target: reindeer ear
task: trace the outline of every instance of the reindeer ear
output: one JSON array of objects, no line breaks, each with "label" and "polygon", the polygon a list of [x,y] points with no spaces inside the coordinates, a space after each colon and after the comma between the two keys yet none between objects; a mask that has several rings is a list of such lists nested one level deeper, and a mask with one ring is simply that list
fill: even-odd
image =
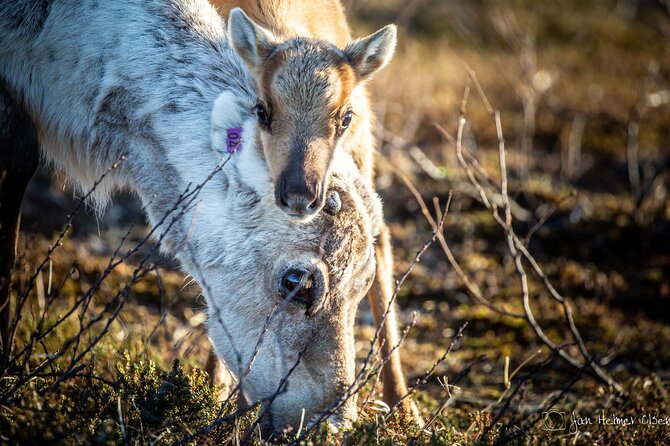
[{"label": "reindeer ear", "polygon": [[349,43],[344,50],[348,57],[360,80],[367,78],[377,71],[385,67],[391,59],[395,49],[397,38],[397,30],[396,26],[391,24],[384,27],[373,34],[364,38],[355,40]]},{"label": "reindeer ear", "polygon": [[272,33],[255,23],[239,8],[234,8],[230,13],[228,25],[232,44],[235,50],[242,58],[248,66],[254,72],[258,68],[272,50],[275,45]]}]

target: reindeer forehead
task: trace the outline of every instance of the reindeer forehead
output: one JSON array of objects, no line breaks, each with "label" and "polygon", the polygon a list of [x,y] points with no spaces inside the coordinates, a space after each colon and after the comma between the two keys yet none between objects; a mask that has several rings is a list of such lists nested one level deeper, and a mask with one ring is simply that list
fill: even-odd
[{"label": "reindeer forehead", "polygon": [[355,74],[344,53],[332,45],[320,41],[300,38],[288,40],[276,48],[265,63],[262,81],[263,94],[276,105],[281,104],[306,111],[332,110],[347,103],[355,83]]}]

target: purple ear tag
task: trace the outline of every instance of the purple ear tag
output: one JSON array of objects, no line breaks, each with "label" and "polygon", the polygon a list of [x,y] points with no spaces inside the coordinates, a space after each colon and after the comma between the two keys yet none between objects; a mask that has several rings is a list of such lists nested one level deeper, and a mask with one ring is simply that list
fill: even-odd
[{"label": "purple ear tag", "polygon": [[227,152],[232,154],[232,153],[241,151],[242,147],[242,128],[227,128]]}]

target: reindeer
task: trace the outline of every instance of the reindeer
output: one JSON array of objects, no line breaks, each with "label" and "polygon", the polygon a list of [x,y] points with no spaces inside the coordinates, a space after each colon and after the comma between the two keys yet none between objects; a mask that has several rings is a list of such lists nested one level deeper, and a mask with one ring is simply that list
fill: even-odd
[{"label": "reindeer", "polygon": [[[268,189],[258,202],[250,204],[245,192],[244,172],[233,168],[229,176],[230,210],[221,224],[234,229],[230,231],[216,261],[202,271],[203,277],[212,277],[204,286],[217,290],[214,305],[208,321],[208,329],[216,351],[236,377],[241,380],[241,387],[248,402],[261,401],[261,423],[265,437],[290,425],[297,427],[304,412],[305,422],[316,418],[336,401],[342,402],[329,419],[336,430],[346,427],[356,418],[356,395],[346,396],[355,379],[354,321],[358,304],[372,284],[375,274],[374,238],[378,235],[382,221],[381,202],[358,172],[351,158],[345,154],[337,154],[329,181],[329,188],[324,209],[308,222],[297,222],[276,209],[272,189]],[[277,395],[285,376],[288,391]],[[257,354],[254,347],[263,335],[263,340]],[[236,334],[234,338],[227,335],[226,331]],[[264,323],[270,313],[270,323]]]},{"label": "reindeer", "polygon": [[[332,189],[341,196],[341,207],[318,205],[308,221],[300,221],[277,209],[275,185],[266,145],[258,145],[258,92],[248,70],[229,43],[223,22],[206,0],[135,0],[72,2],[19,0],[0,4],[0,104],[0,123],[8,127],[0,134],[0,162],[3,235],[9,233],[6,252],[13,253],[21,198],[34,169],[37,152],[64,171],[81,191],[93,190],[92,200],[101,211],[117,188],[131,189],[139,196],[151,224],[161,226],[161,217],[173,211],[185,190],[197,191],[197,205],[180,209],[184,216],[162,234],[162,248],[180,260],[183,269],[198,281],[208,303],[210,336],[218,354],[237,375],[249,400],[264,400],[267,429],[278,431],[287,423],[295,423],[304,408],[308,416],[324,408],[351,380],[354,366],[352,328],[356,303],[369,289],[375,269],[372,244],[381,216],[376,199],[359,175],[357,167],[345,153],[333,154],[321,194],[326,198]],[[286,294],[294,294],[283,315],[284,323],[272,322],[252,370],[244,369],[270,307]],[[289,378],[288,387],[270,403],[266,399],[292,360],[301,359]],[[344,423],[353,416],[351,399],[333,419]],[[2,311],[8,311],[7,281],[3,282]],[[4,266],[11,266],[13,255],[3,256]],[[3,354],[8,354],[12,346],[4,344]],[[124,159],[112,172],[107,169]]]},{"label": "reindeer", "polygon": [[[261,143],[275,185],[276,203],[290,215],[299,218],[318,212],[324,201],[330,164],[334,153],[341,150],[351,155],[366,179],[373,185],[373,154],[375,145],[372,130],[373,117],[365,84],[376,72],[386,66],[392,57],[396,43],[396,28],[391,24],[365,38],[352,40],[342,4],[337,0],[211,0],[220,13],[229,19],[232,45],[248,66],[258,86],[259,96],[255,107]],[[392,307],[382,328],[382,351],[391,358],[383,370],[384,398],[389,405],[395,405],[407,392],[398,352],[392,348],[398,343],[395,312]],[[393,291],[393,267],[389,231],[384,225],[377,249],[377,281],[370,294],[369,300],[375,322],[379,324],[387,311]],[[403,406],[421,423],[417,409],[409,400]]]}]

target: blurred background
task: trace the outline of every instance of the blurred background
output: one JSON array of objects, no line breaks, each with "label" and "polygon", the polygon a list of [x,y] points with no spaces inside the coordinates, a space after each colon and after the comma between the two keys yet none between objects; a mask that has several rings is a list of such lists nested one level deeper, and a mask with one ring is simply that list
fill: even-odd
[{"label": "blurred background", "polygon": [[[515,229],[557,290],[570,301],[579,330],[595,360],[626,388],[639,390],[629,410],[648,409],[670,417],[670,201],[667,194],[670,171],[670,4],[665,0],[558,0],[550,2],[527,0],[366,0],[345,2],[355,36],[362,36],[392,21],[399,25],[399,45],[391,65],[370,82],[378,119],[379,156],[377,185],[392,232],[397,277],[405,271],[432,231],[412,193],[397,174],[407,176],[432,210],[434,196],[444,205],[451,190],[453,195],[444,235],[457,263],[484,298],[510,311],[522,311],[521,288],[504,232],[478,200],[478,193],[457,163],[455,148],[434,125],[438,124],[455,138],[460,110],[466,111],[462,144],[496,185],[500,180],[496,126],[470,73],[474,73],[493,110],[499,110],[507,151],[507,163]],[[541,363],[513,405],[515,415],[532,409],[570,381],[576,371],[551,355],[525,320],[501,315],[474,300],[437,243],[428,250],[399,293],[402,323],[408,324],[416,313],[416,324],[401,351],[409,379],[416,379],[434,364],[464,321],[469,323],[458,346],[436,370],[436,375],[459,379],[441,423],[468,435],[473,413],[491,406],[506,390],[504,365],[530,367]],[[202,299],[171,259],[153,255],[161,280],[149,277],[135,286],[123,311],[95,357],[116,356],[120,350],[142,351],[164,368],[178,357],[190,366],[203,367],[208,355]],[[63,308],[97,279],[122,236],[130,230],[129,244],[147,235],[146,224],[136,197],[122,194],[100,217],[91,212],[77,217],[67,244],[52,257],[55,280],[71,275],[61,293]],[[75,201],[64,177],[45,167],[30,187],[24,208],[21,246],[24,281],[59,232]],[[536,319],[555,342],[575,351],[558,304],[550,298],[537,277],[530,275],[530,297]],[[586,376],[563,393],[559,404],[586,413],[621,403],[605,396],[605,386]],[[425,415],[434,412],[445,396],[444,384],[432,377],[419,397]],[[357,332],[362,356],[375,329],[365,303],[360,311]],[[133,268],[121,265],[102,286],[110,291],[126,281]],[[591,435],[605,443],[616,438],[617,431],[593,428]],[[630,441],[658,441],[658,429]],[[98,366],[113,369],[113,364],[97,359]],[[469,85],[470,93],[463,107],[463,92]]]}]

